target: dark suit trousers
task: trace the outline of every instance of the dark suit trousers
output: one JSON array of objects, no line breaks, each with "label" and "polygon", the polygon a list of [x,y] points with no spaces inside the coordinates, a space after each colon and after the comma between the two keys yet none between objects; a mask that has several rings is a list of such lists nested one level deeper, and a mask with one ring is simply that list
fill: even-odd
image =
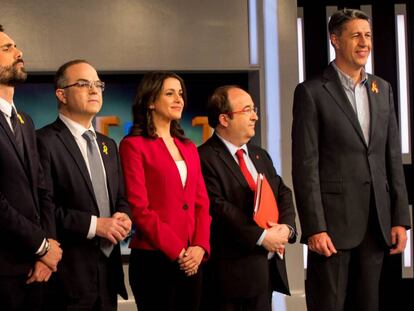
[{"label": "dark suit trousers", "polygon": [[264,293],[258,296],[247,298],[233,299],[229,299],[221,301],[217,301],[216,304],[212,310],[219,311],[271,311],[271,295],[269,298],[269,293]]},{"label": "dark suit trousers", "polygon": [[170,261],[164,254],[159,251],[132,249],[130,257],[129,272],[129,279],[136,303],[139,311],[156,311],[160,310],[167,311],[195,311],[199,310],[201,297],[202,277],[201,268],[196,275],[188,277],[180,270],[177,262]]},{"label": "dark suit trousers", "polygon": [[38,311],[42,310],[43,290],[44,284],[35,282],[31,284],[26,284],[28,277],[27,275],[23,275],[19,276],[0,276],[0,310],[15,311],[25,311],[29,310],[34,311]]},{"label": "dark suit trousers", "polygon": [[63,311],[113,311],[117,310],[117,294],[111,290],[109,273],[109,259],[101,252],[97,264],[98,273],[96,283],[96,288],[91,288],[90,291],[83,293],[78,297],[68,297],[61,281],[55,278],[49,281],[44,310],[49,311],[54,311],[58,310]]},{"label": "dark suit trousers", "polygon": [[308,256],[307,279],[305,282],[307,307],[309,311],[378,311],[379,307],[379,283],[386,246],[380,230],[375,207],[371,204],[369,220],[367,230],[364,239],[358,247],[348,250],[338,250],[338,253],[328,258],[309,251]]},{"label": "dark suit trousers", "polygon": [[[269,286],[268,291],[264,291],[259,295],[248,297],[243,297],[231,298],[225,297],[218,291],[215,278],[215,271],[213,267],[212,261],[208,261],[204,267],[202,305],[201,310],[206,311],[271,311],[272,294],[273,292]],[[276,266],[271,265],[269,260],[269,270],[273,270]],[[272,281],[272,271],[269,274],[269,285]],[[245,282],[250,282],[246,278]]]}]

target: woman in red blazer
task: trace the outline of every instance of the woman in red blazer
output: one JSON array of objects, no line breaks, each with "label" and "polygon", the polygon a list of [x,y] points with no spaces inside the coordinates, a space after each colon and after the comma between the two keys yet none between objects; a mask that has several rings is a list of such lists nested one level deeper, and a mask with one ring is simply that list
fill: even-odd
[{"label": "woman in red blazer", "polygon": [[130,283],[139,311],[156,310],[198,310],[201,296],[201,272],[199,268],[202,260],[208,256],[210,249],[209,239],[210,231],[209,201],[201,171],[199,158],[196,147],[184,134],[179,123],[186,100],[184,81],[174,73],[162,72],[155,72],[145,75],[139,86],[133,107],[133,126],[128,136],[123,139],[120,145],[120,154],[125,177],[127,195],[132,211],[136,232],[130,244],[131,250],[129,273]]}]

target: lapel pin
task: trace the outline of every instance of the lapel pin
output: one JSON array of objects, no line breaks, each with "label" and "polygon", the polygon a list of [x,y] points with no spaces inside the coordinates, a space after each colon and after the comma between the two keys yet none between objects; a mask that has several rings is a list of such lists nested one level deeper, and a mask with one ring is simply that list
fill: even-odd
[{"label": "lapel pin", "polygon": [[17,114],[17,116],[19,120],[20,123],[23,124],[25,123],[23,119],[20,114]]},{"label": "lapel pin", "polygon": [[378,94],[379,92],[378,85],[377,87],[377,83],[374,79],[374,81],[372,81],[371,86],[371,90],[373,93]]},{"label": "lapel pin", "polygon": [[102,143],[102,147],[103,145],[102,149],[104,154],[108,155],[108,149],[107,145],[103,142]]},{"label": "lapel pin", "polygon": [[259,159],[259,155],[256,155],[256,159],[258,160]]}]

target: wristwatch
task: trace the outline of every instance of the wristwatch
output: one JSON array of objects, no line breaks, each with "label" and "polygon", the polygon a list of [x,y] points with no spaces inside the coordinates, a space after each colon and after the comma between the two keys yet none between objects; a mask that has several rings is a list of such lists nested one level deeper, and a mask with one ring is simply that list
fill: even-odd
[{"label": "wristwatch", "polygon": [[289,234],[288,238],[289,240],[296,236],[296,232],[294,228],[292,226],[288,225],[287,226],[289,229]]}]

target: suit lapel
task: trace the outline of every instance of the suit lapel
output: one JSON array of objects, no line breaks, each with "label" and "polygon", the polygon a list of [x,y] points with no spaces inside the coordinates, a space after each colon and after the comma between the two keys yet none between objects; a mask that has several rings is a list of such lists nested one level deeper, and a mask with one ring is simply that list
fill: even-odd
[{"label": "suit lapel", "polygon": [[249,147],[249,145],[248,143],[249,156],[253,163],[256,169],[258,174],[261,173],[265,175],[268,178],[265,173],[266,170],[263,159],[261,159],[261,155],[260,155]]},{"label": "suit lapel", "polygon": [[100,152],[102,160],[104,165],[107,184],[109,197],[110,201],[110,205],[111,211],[113,206],[115,206],[116,195],[115,194],[115,187],[113,184],[113,178],[111,178],[110,173],[112,168],[111,163],[111,157],[114,151],[109,149],[109,147],[99,134],[97,132],[97,138],[98,148]]},{"label": "suit lapel", "polygon": [[2,127],[14,149],[17,157],[19,158],[20,162],[26,171],[25,166],[21,157],[20,153],[17,148],[14,135],[8,123],[7,122],[5,117],[3,113],[0,113],[1,117],[0,118],[0,126]]},{"label": "suit lapel", "polygon": [[[367,92],[369,101],[370,113],[370,142],[372,141],[374,133],[376,126],[377,115],[378,107],[378,100],[377,102],[378,96],[374,95],[373,93],[372,86],[375,81],[372,80],[372,76],[368,74],[368,79],[366,87],[367,87]],[[378,95],[378,91],[377,89],[377,93]]]},{"label": "suit lapel", "polygon": [[77,165],[87,185],[92,197],[96,198],[95,197],[92,184],[88,170],[83,157],[79,148],[73,136],[70,131],[63,122],[59,119],[57,119],[54,124],[55,128],[59,129],[58,130],[58,136],[61,141],[66,148],[68,152],[72,157]]},{"label": "suit lapel", "polygon": [[[35,141],[33,130],[33,129],[28,127],[28,125],[24,123],[28,122],[23,114],[19,114],[22,121],[21,128],[25,153],[25,162],[21,161],[26,169],[26,171],[30,172],[30,176],[33,182],[34,177],[38,175],[36,171],[37,167],[33,162],[34,158],[31,154],[33,151],[37,150],[37,147],[38,146],[34,145]],[[36,184],[32,182],[32,186]],[[19,152],[19,156],[20,158],[20,154]],[[36,191],[35,189],[32,190]]]},{"label": "suit lapel", "polygon": [[216,134],[213,134],[212,138],[212,146],[216,151],[221,159],[229,169],[234,176],[237,181],[244,187],[249,188],[249,186],[244,176],[241,171],[239,166],[232,155],[230,153],[226,146],[224,144]]},{"label": "suit lapel", "polygon": [[334,68],[330,65],[324,72],[324,78],[328,80],[324,85],[325,88],[334,100],[334,101],[340,108],[344,113],[351,123],[357,133],[360,137],[366,147],[366,142],[357,116],[351,105],[345,92],[342,87],[341,83],[337,74]]}]

